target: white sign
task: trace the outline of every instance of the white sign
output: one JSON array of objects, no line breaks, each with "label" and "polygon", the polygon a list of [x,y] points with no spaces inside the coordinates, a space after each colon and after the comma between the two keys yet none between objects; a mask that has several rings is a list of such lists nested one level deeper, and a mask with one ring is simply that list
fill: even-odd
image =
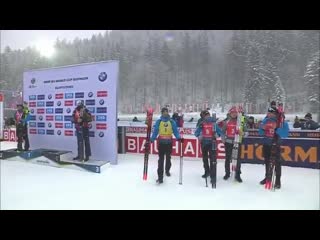
[{"label": "white sign", "polygon": [[78,101],[82,101],[93,116],[94,120],[90,125],[90,140],[92,155],[91,159],[107,161],[113,164],[117,164],[117,90],[119,66],[119,61],[110,61],[61,67],[48,69],[32,70],[24,73],[24,101],[27,101],[31,115],[28,128],[30,144],[32,149],[42,148],[46,148],[62,150],[71,150],[77,156],[77,141],[75,131],[75,126],[71,122],[71,117]]}]

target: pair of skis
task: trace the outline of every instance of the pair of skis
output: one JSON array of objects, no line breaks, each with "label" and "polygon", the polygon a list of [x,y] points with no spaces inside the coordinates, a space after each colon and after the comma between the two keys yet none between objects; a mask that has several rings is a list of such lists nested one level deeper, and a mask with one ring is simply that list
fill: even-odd
[{"label": "pair of skis", "polygon": [[[150,141],[152,125],[153,111],[152,107],[147,110],[146,125],[147,123],[147,134],[145,147],[144,162],[143,176],[143,180],[147,181],[148,167],[148,162],[149,158],[151,141]],[[181,140],[180,142],[180,163],[179,180],[179,184],[182,185],[183,165],[183,144]],[[183,138],[183,130],[181,130],[180,135],[181,138]]]},{"label": "pair of skis", "polygon": [[237,110],[238,110],[237,120],[236,129],[233,147],[232,151],[232,155],[231,162],[232,160],[231,167],[231,178],[233,175],[236,176],[235,172],[236,172],[237,163],[238,159],[239,148],[242,141],[242,137],[241,133],[243,132],[244,119],[243,112],[243,108],[239,106]]},{"label": "pair of skis", "polygon": [[147,181],[148,166],[148,162],[150,151],[150,147],[151,143],[150,140],[152,124],[153,113],[153,109],[151,108],[150,107],[147,111],[146,123],[147,125],[147,134],[145,147],[144,162],[143,176],[143,180]]},{"label": "pair of skis", "polygon": [[[279,140],[275,130],[274,135],[272,142],[271,151],[270,162],[270,166],[268,170],[267,177],[265,185],[265,189],[275,191],[275,181],[276,177],[275,170],[275,162],[277,161],[276,157],[277,159],[279,148]],[[279,128],[282,128],[284,120],[284,110],[283,105],[284,104],[280,103],[278,105],[277,111],[278,109],[277,126],[275,127]]]}]

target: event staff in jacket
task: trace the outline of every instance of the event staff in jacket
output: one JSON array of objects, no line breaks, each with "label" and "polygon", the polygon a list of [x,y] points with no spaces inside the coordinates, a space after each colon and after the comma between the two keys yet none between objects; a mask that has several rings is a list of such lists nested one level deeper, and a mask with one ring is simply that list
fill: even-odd
[{"label": "event staff in jacket", "polygon": [[[78,153],[77,157],[74,158],[74,160],[83,160],[88,161],[90,156],[91,156],[91,151],[89,133],[89,123],[92,122],[92,116],[91,114],[81,101],[79,101],[76,108],[73,112],[72,117],[72,122],[75,124],[76,132],[77,139]],[[85,159],[84,156],[84,147],[85,149]]]}]

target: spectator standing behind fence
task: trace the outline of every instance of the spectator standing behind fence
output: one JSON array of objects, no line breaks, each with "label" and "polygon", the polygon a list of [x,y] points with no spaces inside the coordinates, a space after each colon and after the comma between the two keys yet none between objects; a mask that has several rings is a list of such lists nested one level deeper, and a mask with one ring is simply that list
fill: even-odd
[{"label": "spectator standing behind fence", "polygon": [[312,120],[312,115],[311,113],[307,113],[305,116],[305,122],[301,123],[301,129],[304,130],[315,130],[319,128],[320,127],[319,123],[316,122]]}]

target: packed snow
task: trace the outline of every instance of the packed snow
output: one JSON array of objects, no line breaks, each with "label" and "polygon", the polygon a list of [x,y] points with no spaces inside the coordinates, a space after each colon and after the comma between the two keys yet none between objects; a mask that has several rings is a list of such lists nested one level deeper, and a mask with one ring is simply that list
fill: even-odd
[{"label": "packed snow", "polygon": [[[230,180],[225,182],[222,178],[224,173],[224,161],[218,161],[217,188],[205,187],[205,181],[200,177],[203,173],[202,161],[185,159],[183,169],[183,185],[179,185],[179,157],[173,157],[171,170],[172,176],[164,178],[164,184],[156,185],[157,156],[150,155],[148,181],[142,181],[143,163],[143,155],[131,154],[118,154],[118,165],[106,165],[100,174],[68,169],[45,166],[12,160],[1,160],[1,209],[132,209],[180,209],[190,210],[195,209],[239,209],[243,210],[250,209],[310,209],[319,210],[319,170],[287,167],[283,167],[282,188],[274,192],[265,189],[258,183],[264,177],[264,165],[242,164],[242,173],[243,183],[237,183]],[[1,142],[1,150],[15,147],[15,143]]]}]

